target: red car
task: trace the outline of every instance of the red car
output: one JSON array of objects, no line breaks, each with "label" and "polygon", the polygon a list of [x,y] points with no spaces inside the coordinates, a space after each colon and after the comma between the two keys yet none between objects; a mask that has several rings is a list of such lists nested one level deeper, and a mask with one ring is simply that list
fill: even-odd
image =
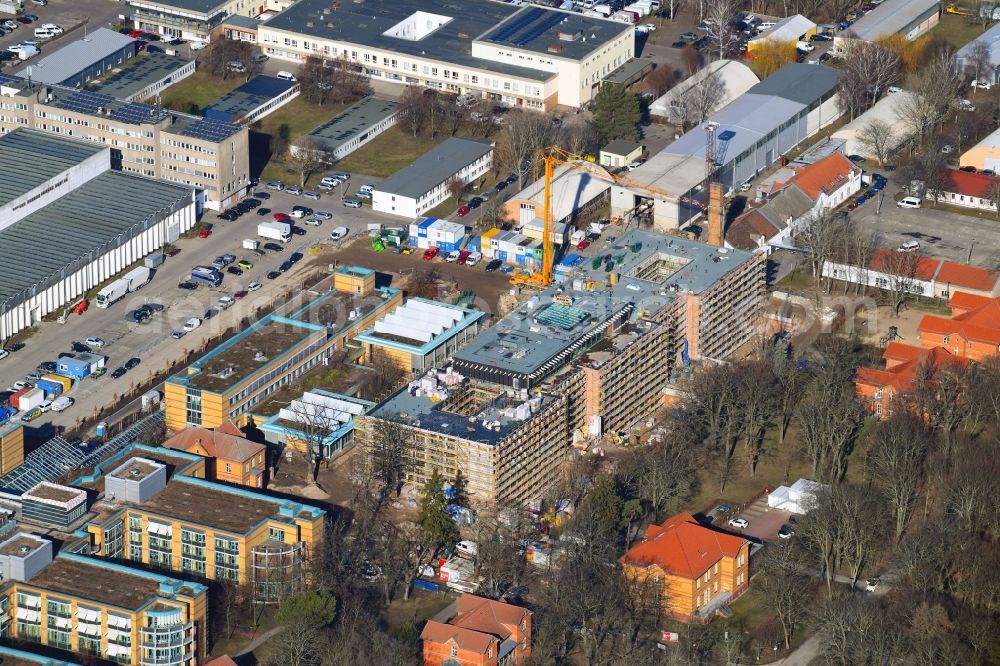
[{"label": "red car", "polygon": [[204,238],[208,238],[211,234],[212,233],[211,229],[204,228],[206,229],[201,229],[198,233],[198,237],[204,239]]},{"label": "red car", "polygon": [[471,252],[467,250],[462,250],[457,258],[456,263],[460,265],[464,265],[471,254]]},{"label": "red car", "polygon": [[285,213],[279,213],[273,213],[273,219],[280,222],[286,222],[290,223],[291,219],[289,215]]},{"label": "red car", "polygon": [[586,249],[590,245],[590,241],[586,240],[581,240],[577,245],[577,249],[582,250]]},{"label": "red car", "polygon": [[240,300],[249,294],[246,290],[241,290],[233,294],[234,301],[235,300]]},{"label": "red car", "polygon": [[131,38],[136,39],[143,37],[144,33],[142,30],[133,30],[127,35]]},{"label": "red car", "polygon": [[471,209],[468,205],[464,205],[458,209],[456,214],[460,217],[463,217],[469,213]]},{"label": "red car", "polygon": [[427,261],[431,261],[437,256],[438,252],[438,247],[433,247],[425,250],[423,256],[423,260]]}]

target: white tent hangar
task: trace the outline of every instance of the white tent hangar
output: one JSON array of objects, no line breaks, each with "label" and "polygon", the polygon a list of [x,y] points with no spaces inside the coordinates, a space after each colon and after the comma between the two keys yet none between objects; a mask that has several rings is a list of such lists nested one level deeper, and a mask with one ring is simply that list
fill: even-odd
[{"label": "white tent hangar", "polygon": [[807,479],[799,479],[791,486],[780,486],[772,491],[768,496],[768,508],[775,508],[797,514],[806,514],[815,505],[817,493],[830,487]]}]

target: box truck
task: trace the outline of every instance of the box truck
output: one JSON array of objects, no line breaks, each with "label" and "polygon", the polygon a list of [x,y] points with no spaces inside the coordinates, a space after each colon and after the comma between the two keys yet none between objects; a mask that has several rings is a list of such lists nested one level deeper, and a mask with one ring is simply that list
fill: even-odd
[{"label": "box truck", "polygon": [[259,224],[257,232],[259,236],[269,239],[288,243],[291,239],[291,224],[280,222],[265,222]]},{"label": "box truck", "polygon": [[161,253],[157,253],[147,256],[144,260],[144,265],[148,268],[155,268],[161,265],[165,260],[165,255]]},{"label": "box truck", "polygon": [[100,290],[96,297],[96,306],[100,308],[107,308],[125,296],[129,291],[129,281],[123,277],[112,282]]},{"label": "box truck", "polygon": [[248,250],[253,251],[258,249],[260,244],[258,240],[252,239],[244,239],[242,242],[242,248]]},{"label": "box truck", "polygon": [[45,401],[45,396],[44,391],[38,388],[32,388],[18,398],[17,407],[22,411],[27,411],[39,406]]},{"label": "box truck", "polygon": [[150,268],[146,266],[140,266],[131,270],[122,279],[129,281],[129,291],[132,292],[136,291],[149,282],[152,276],[152,272]]}]

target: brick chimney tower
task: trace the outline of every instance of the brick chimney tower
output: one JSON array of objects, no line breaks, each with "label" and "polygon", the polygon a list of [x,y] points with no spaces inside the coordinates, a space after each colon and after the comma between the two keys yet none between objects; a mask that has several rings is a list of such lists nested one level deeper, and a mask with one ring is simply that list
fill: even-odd
[{"label": "brick chimney tower", "polygon": [[722,184],[718,182],[711,182],[709,186],[707,220],[708,230],[708,235],[707,240],[709,244],[718,247],[724,246],[725,211],[723,197]]}]

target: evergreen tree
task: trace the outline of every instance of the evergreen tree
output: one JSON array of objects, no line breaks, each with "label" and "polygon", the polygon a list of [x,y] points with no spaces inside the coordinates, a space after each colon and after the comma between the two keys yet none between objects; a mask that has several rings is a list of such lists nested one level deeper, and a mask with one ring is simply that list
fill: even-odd
[{"label": "evergreen tree", "polygon": [[639,124],[642,117],[638,97],[624,86],[605,83],[594,98],[593,113],[593,123],[602,145],[617,139],[636,141],[640,139]]},{"label": "evergreen tree", "polygon": [[431,476],[426,483],[420,501],[418,523],[424,532],[427,545],[430,549],[438,550],[452,545],[459,540],[459,532],[447,510],[448,501],[444,491],[445,480],[435,469]]}]

